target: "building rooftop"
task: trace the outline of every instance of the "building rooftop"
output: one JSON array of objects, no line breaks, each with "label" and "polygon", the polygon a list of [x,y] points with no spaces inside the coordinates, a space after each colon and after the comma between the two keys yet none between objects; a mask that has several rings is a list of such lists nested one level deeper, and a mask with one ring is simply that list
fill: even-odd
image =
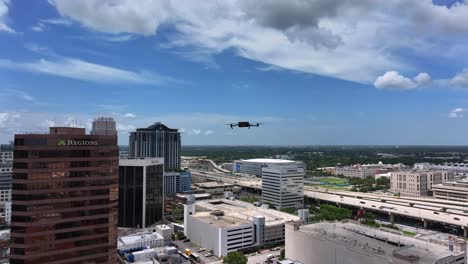
[{"label": "building rooftop", "polygon": [[165,125],[160,122],[157,122],[153,124],[146,128],[139,128],[138,127],[137,132],[142,131],[157,131],[174,132],[178,132],[178,129],[175,129],[169,128]]},{"label": "building rooftop", "polygon": [[264,163],[293,163],[296,161],[288,160],[278,159],[260,158],[256,158],[258,159],[255,159],[241,160],[247,162]]},{"label": "building rooftop", "polygon": [[[448,245],[437,244],[411,237],[403,236],[402,235],[360,225],[350,221],[346,222],[324,222],[301,226],[298,231],[310,236],[322,240],[328,240],[337,243],[346,245],[346,247],[365,253],[380,256],[384,258],[390,257],[408,260],[420,260],[416,263],[433,263],[442,258],[460,254],[463,253],[460,251],[456,252],[456,248],[466,248],[466,243],[462,240],[455,239],[451,243],[460,243],[461,247],[454,247],[454,251],[450,251]],[[388,241],[389,243],[383,242]]]},{"label": "building rooftop", "polygon": [[[252,221],[254,217],[259,216],[265,217],[265,225],[278,225],[290,221],[298,221],[299,217],[298,216],[283,212],[272,209],[267,209],[255,206],[250,203],[237,200],[221,199],[211,199],[213,200],[196,201],[195,204],[198,212],[199,208],[205,214],[200,214],[201,219],[214,219],[206,216],[213,212],[223,212],[225,216],[220,218],[228,219],[229,223],[235,222],[235,225],[239,225],[247,221],[248,223]],[[198,217],[198,213],[193,216]]]},{"label": "building rooftop", "polygon": [[212,212],[199,212],[192,216],[207,223],[212,224],[220,228],[233,227],[234,227],[251,223],[248,218],[239,218],[239,216],[234,213],[228,213],[221,216],[217,216],[212,214]]},{"label": "building rooftop", "polygon": [[140,241],[159,239],[163,240],[164,238],[159,233],[147,231],[142,232],[120,237],[118,241],[118,248],[124,247],[126,245],[138,243]]}]

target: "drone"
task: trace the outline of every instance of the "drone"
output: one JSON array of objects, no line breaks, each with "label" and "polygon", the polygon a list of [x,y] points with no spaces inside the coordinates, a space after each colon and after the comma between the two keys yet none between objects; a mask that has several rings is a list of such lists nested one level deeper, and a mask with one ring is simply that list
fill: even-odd
[{"label": "drone", "polygon": [[261,123],[254,123],[246,122],[242,121],[242,122],[226,124],[227,125],[231,127],[232,130],[235,126],[236,126],[240,128],[247,127],[250,129],[250,127],[258,127],[263,124]]}]

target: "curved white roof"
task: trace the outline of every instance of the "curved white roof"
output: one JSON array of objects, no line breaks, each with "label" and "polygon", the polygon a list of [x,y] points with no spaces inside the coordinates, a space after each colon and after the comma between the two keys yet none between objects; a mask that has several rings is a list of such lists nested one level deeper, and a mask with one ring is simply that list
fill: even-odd
[{"label": "curved white roof", "polygon": [[265,163],[292,163],[296,161],[286,160],[278,159],[274,159],[258,158],[259,159],[255,159],[241,160],[244,161],[248,162]]}]

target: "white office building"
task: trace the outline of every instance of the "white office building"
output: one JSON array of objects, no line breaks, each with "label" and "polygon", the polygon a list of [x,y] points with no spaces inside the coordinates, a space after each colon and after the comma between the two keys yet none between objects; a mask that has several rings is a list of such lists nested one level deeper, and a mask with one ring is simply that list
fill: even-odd
[{"label": "white office building", "polygon": [[262,168],[262,202],[272,205],[278,209],[285,208],[302,208],[303,206],[304,195],[303,190],[305,173],[304,168],[295,163],[291,163],[276,163]]},{"label": "white office building", "polygon": [[275,159],[263,158],[257,158],[259,159],[237,160],[233,162],[233,169],[235,172],[247,174],[251,175],[262,176],[262,169],[271,165],[278,164],[287,164],[296,165],[304,169],[305,172],[306,167],[304,163],[290,160]]},{"label": "white office building", "polygon": [[118,250],[122,250],[140,247],[152,247],[150,248],[159,247],[164,247],[164,237],[160,234],[156,232],[146,231],[141,231],[143,232],[136,233],[126,236],[119,237],[118,244]]},{"label": "white office building", "polygon": [[402,196],[411,197],[417,197],[428,196],[434,185],[449,181],[453,181],[454,176],[452,172],[446,171],[435,171],[429,170],[425,171],[421,170],[411,170],[405,171],[391,172],[391,191],[394,193],[398,193]]},{"label": "white office building", "polygon": [[271,209],[260,208],[248,203],[237,200],[221,199],[196,201],[195,203],[184,205],[184,223],[186,236],[193,242],[209,250],[213,250],[214,254],[219,257],[225,256],[230,252],[253,247],[257,245],[280,243],[284,241],[285,234],[284,233],[285,223],[289,221],[298,221],[300,217],[286,213]]},{"label": "white office building", "polygon": [[405,236],[398,232],[391,232],[362,225],[350,221],[348,222],[324,222],[307,225],[301,225],[297,223],[286,223],[286,235],[285,248],[286,258],[306,264],[324,264],[328,263],[339,264],[387,264],[391,263],[398,264],[466,264],[466,241],[451,236],[447,241],[424,240],[409,236]]}]

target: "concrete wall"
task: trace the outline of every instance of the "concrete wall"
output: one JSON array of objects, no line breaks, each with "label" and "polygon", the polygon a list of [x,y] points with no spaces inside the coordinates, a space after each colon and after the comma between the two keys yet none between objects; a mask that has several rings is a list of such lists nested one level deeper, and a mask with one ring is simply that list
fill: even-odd
[{"label": "concrete wall", "polygon": [[187,233],[186,234],[187,238],[191,239],[191,241],[198,245],[207,249],[207,251],[212,250],[214,251],[214,255],[218,256],[218,257],[222,256],[221,247],[221,230],[215,225],[211,224],[201,221],[196,218],[189,216],[186,222],[187,223],[185,227]]}]

